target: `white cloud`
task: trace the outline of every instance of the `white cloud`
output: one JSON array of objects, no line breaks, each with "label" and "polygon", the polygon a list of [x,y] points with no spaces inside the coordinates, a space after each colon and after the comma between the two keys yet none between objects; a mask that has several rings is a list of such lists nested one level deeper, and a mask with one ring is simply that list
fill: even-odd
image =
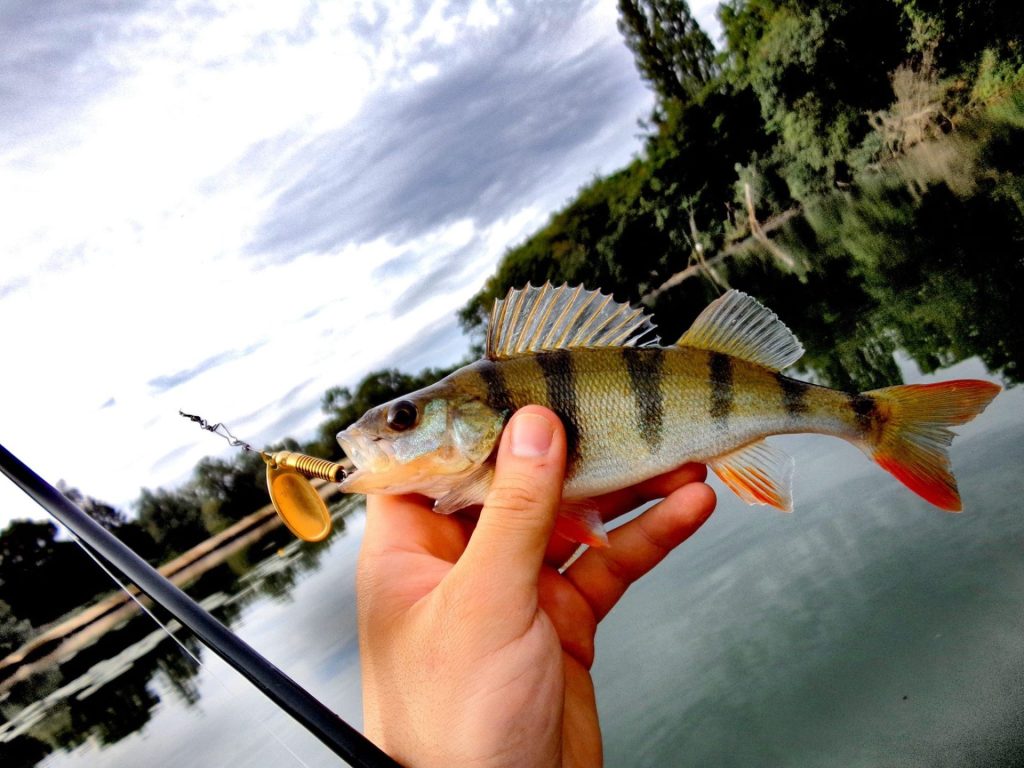
[{"label": "white cloud", "polygon": [[[419,16],[414,3],[309,4],[182,3],[130,11],[102,26],[66,17],[60,30],[103,29],[70,51],[36,63],[66,67],[51,76],[64,100],[59,106],[40,97],[25,114],[31,130],[0,128],[0,202],[6,221],[0,232],[0,309],[5,367],[0,439],[52,482],[62,477],[85,492],[123,506],[145,487],[181,481],[199,457],[229,450],[176,414],[180,407],[229,424],[243,438],[273,439],[282,422],[306,431],[320,421],[318,397],[329,385],[354,382],[374,368],[397,363],[394,353],[421,337],[435,347],[407,352],[414,362],[436,354],[438,364],[455,361],[465,344],[451,334],[453,312],[478,288],[506,248],[525,237],[597,169],[612,170],[637,148],[635,121],[650,103],[614,28],[614,2],[559,7],[480,1],[458,6],[440,2]],[[486,93],[487,83],[463,89],[505,65],[486,42],[515,49],[506,32],[525,48],[520,55],[555,74],[569,66],[607,83],[607,73],[622,73],[587,123],[542,124],[549,102],[536,101],[538,81],[506,67],[496,98],[515,102],[525,140],[494,146],[507,162],[489,169],[468,159],[475,147],[455,141],[406,176],[373,176],[403,170],[404,157],[365,170],[349,200],[386,188],[387,194],[362,213],[388,225],[362,226],[367,236],[329,237],[287,253],[250,247],[273,214],[292,231],[316,234],[310,203],[324,203],[325,220],[347,214],[314,175],[344,152],[346,131],[358,125],[366,148],[385,146],[407,126],[367,121],[368,117],[404,114],[378,106],[413,98],[416,117],[471,136],[482,103],[459,102]],[[0,482],[0,528],[11,515],[39,514],[18,492]],[[568,99],[573,79],[547,78],[550,99]],[[410,225],[408,218],[423,201],[445,212]],[[290,188],[297,197],[295,206],[281,210],[278,196]]]}]

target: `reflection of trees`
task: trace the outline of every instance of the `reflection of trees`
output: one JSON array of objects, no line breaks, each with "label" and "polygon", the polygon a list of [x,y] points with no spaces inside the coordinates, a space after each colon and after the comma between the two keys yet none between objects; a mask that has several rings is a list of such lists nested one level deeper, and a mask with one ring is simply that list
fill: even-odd
[{"label": "reflection of trees", "polygon": [[[25,707],[30,706],[76,680],[84,684],[69,696],[52,702],[45,717],[31,727],[29,733],[5,743],[0,741],[0,765],[32,765],[56,749],[73,749],[93,737],[103,744],[112,744],[145,726],[161,699],[151,683],[158,674],[186,707],[199,702],[198,674],[200,667],[170,637],[164,636],[153,648],[133,659],[130,652],[141,643],[150,642],[156,627],[148,617],[141,615],[107,633],[58,666],[48,668],[13,686],[0,704],[0,722],[11,720]],[[284,599],[305,572],[316,568],[334,536],[345,529],[340,518],[329,540],[313,545],[296,543],[282,526],[224,562],[206,571],[186,588],[193,599],[200,600],[216,595],[223,596],[211,611],[227,627],[238,621],[245,607],[261,594]],[[206,650],[187,630],[179,629],[175,634],[192,654],[201,659]],[[118,665],[109,680],[102,677],[105,662],[126,653],[124,666]],[[157,605],[152,611],[163,624],[172,618]],[[282,566],[276,567],[277,558],[282,558]]]},{"label": "reflection of trees", "polygon": [[[195,679],[198,673],[199,667],[193,657],[202,659],[203,646],[195,637],[181,630],[175,634],[192,656],[187,655],[180,649],[175,653],[159,654],[156,659],[156,667],[185,705],[190,706],[198,703],[200,697],[198,687]],[[168,640],[168,649],[171,647]]]},{"label": "reflection of trees", "polygon": [[926,373],[975,355],[1010,384],[1021,381],[1020,361],[1024,356],[1024,326],[1017,315],[1024,297],[1024,211],[1024,110],[1020,110],[1014,122],[986,117],[964,130],[973,134],[970,144],[954,137],[958,177],[949,178],[947,169],[928,167],[925,158],[912,157],[900,166],[869,176],[852,191],[830,195],[810,209],[807,216],[787,227],[780,240],[790,252],[802,257],[804,273],[786,273],[756,258],[740,262],[730,269],[729,282],[754,294],[778,311],[808,349],[803,363],[832,386],[861,390],[900,382],[892,352],[901,348]]},{"label": "reflection of trees", "polygon": [[37,764],[50,753],[51,749],[47,744],[30,736],[20,736],[8,742],[0,742],[0,764],[7,766],[28,766]]},{"label": "reflection of trees", "polygon": [[82,742],[84,733],[105,745],[112,744],[142,728],[149,721],[152,712],[160,701],[159,696],[149,688],[148,683],[153,671],[149,664],[133,664],[128,670],[83,700],[74,699],[69,701],[71,715],[70,726],[66,741],[62,746],[76,745]]}]

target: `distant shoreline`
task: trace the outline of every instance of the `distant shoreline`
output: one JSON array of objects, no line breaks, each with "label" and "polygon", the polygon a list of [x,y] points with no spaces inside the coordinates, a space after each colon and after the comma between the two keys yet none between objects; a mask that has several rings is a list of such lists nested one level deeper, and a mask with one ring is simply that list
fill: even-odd
[{"label": "distant shoreline", "polygon": [[[34,636],[15,651],[0,660],[0,693],[7,691],[15,684],[92,644],[107,632],[134,616],[140,609],[133,596],[149,604],[149,600],[133,583],[126,588],[116,591]],[[208,570],[220,564],[233,554],[281,526],[282,522],[272,504],[268,504],[223,530],[213,535],[158,568],[159,573],[179,587],[192,581]],[[325,501],[339,494],[335,485],[315,480],[314,485]]]}]

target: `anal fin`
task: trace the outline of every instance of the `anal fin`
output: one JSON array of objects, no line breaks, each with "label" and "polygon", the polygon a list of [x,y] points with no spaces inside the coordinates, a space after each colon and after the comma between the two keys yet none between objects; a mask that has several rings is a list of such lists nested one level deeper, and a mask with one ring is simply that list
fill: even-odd
[{"label": "anal fin", "polygon": [[792,511],[792,491],[793,459],[785,452],[773,447],[763,440],[759,440],[727,455],[713,459],[707,463],[720,479],[746,503],[772,506],[787,512]]}]

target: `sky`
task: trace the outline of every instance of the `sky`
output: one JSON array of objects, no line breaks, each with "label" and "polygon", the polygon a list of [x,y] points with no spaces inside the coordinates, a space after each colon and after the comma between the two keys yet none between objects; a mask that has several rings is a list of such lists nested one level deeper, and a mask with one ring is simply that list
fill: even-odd
[{"label": "sky", "polygon": [[[462,359],[470,343],[460,333],[454,314],[481,286],[505,251],[534,232],[587,181],[625,165],[642,148],[640,121],[654,105],[616,28],[615,0],[312,3],[162,2],[8,0],[0,10],[0,318],[0,442],[51,483],[61,480],[130,514],[141,488],[176,487],[203,455],[229,456],[232,448],[178,416],[179,408],[225,424],[256,447],[288,437],[309,438],[323,417],[319,398],[330,386],[355,384],[368,372],[391,365],[410,372]],[[0,480],[0,529],[12,518],[46,518],[42,510],[4,479]],[[691,6],[713,38],[719,34],[712,0]]]}]

